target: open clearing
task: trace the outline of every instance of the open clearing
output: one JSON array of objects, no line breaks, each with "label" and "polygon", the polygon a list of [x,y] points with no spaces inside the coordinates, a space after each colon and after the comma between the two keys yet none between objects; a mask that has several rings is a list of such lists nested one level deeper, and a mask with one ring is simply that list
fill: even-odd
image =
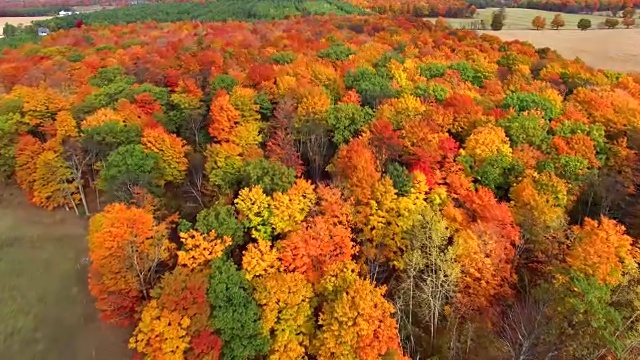
[{"label": "open clearing", "polygon": [[29,25],[32,21],[43,20],[51,18],[51,16],[43,16],[39,17],[1,17],[0,20],[0,34],[1,36],[3,31],[4,25],[8,23],[12,25]]},{"label": "open clearing", "polygon": [[[534,17],[539,15],[545,17],[548,28],[553,18],[559,12],[554,12],[530,9],[506,8],[506,18],[503,30],[528,30],[532,29],[531,23]],[[495,8],[488,8],[486,9],[479,9],[473,19],[446,19],[449,24],[455,28],[461,28],[465,25],[478,20],[483,20],[488,28],[490,26],[492,13],[499,9]],[[577,29],[577,22],[582,18],[586,18],[592,20],[592,27],[595,29],[599,23],[605,20],[606,16],[582,14],[574,14],[560,13],[565,21],[565,26],[562,30]]]},{"label": "open clearing", "polygon": [[592,67],[620,71],[640,71],[640,47],[636,44],[640,44],[640,29],[613,29],[615,30],[564,31],[545,30],[541,31],[525,30],[517,30],[487,31],[486,33],[498,36],[504,40],[518,40],[531,42],[535,47],[548,47],[557,51],[563,56],[571,59],[578,57]]},{"label": "open clearing", "polygon": [[117,360],[131,359],[131,354],[126,347],[129,331],[106,325],[98,320],[92,300],[87,290],[87,268],[86,223],[71,212],[62,211],[48,212],[30,205],[17,188],[0,186],[0,305],[0,359],[47,360]]}]

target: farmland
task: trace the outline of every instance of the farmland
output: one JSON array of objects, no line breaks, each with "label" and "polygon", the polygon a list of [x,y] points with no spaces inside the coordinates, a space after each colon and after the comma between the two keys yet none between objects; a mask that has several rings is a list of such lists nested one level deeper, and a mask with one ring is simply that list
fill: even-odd
[{"label": "farmland", "polygon": [[631,71],[640,72],[640,47],[632,45],[640,43],[640,29],[615,29],[611,30],[583,31],[575,30],[556,31],[552,30],[537,31],[529,30],[505,30],[498,32],[487,31],[488,34],[495,35],[506,41],[513,40],[527,41],[538,47],[548,47],[554,49],[567,58],[573,58],[578,57],[591,66],[604,69],[610,69],[618,71]]}]

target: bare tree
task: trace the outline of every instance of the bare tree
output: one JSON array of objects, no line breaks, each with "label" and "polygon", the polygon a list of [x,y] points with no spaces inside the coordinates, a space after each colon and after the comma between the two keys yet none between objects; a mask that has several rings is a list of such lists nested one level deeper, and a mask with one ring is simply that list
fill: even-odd
[{"label": "bare tree", "polygon": [[189,166],[187,179],[185,183],[185,193],[191,198],[195,199],[197,202],[196,206],[203,208],[205,207],[204,194],[206,185],[205,172],[204,170],[205,160],[202,154],[196,153],[189,156]]},{"label": "bare tree", "polygon": [[[73,173],[74,182],[78,190],[87,216],[91,216],[88,206],[84,188],[84,172],[88,165],[92,163],[93,157],[84,152],[81,145],[74,139],[66,139],[63,143],[64,157],[71,169]],[[76,213],[78,212],[76,208]]]},{"label": "bare tree", "polygon": [[430,346],[433,347],[445,306],[451,302],[455,293],[460,273],[460,269],[455,260],[453,252],[449,244],[450,233],[442,216],[430,209],[425,209],[412,229],[406,233],[406,237],[409,242],[409,246],[403,257],[404,265],[404,270],[393,282],[395,302],[403,330],[402,338],[406,350],[415,349],[415,329],[427,325]]},{"label": "bare tree", "polygon": [[525,295],[524,298],[515,303],[512,307],[506,310],[502,316],[500,325],[498,331],[499,337],[503,345],[508,352],[513,360],[539,359],[543,358],[539,352],[538,345],[541,337],[547,325],[546,312],[547,304],[538,301],[529,295]]}]

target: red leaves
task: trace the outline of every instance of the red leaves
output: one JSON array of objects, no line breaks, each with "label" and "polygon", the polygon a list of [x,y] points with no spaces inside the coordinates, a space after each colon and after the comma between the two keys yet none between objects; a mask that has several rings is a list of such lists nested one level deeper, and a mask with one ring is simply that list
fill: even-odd
[{"label": "red leaves", "polygon": [[187,360],[219,360],[223,341],[210,330],[206,329],[191,338],[191,350],[186,355]]}]

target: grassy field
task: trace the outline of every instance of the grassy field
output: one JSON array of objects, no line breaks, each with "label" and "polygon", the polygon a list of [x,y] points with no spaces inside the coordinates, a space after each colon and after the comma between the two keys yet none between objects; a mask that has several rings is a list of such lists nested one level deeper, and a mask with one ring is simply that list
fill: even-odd
[{"label": "grassy field", "polygon": [[[548,28],[556,12],[528,9],[506,8],[506,14],[507,16],[503,30],[525,30],[532,29],[531,23],[534,17],[539,15],[546,18]],[[598,15],[576,14],[567,14],[561,13],[566,25],[562,30],[577,29],[577,23],[582,18],[591,19],[593,28],[596,28],[598,23],[602,22],[607,17]],[[447,19],[447,21],[453,28],[460,28],[464,25],[477,20],[484,20],[487,28],[491,22],[491,16],[495,8],[479,9],[474,19]]]},{"label": "grassy field", "polygon": [[87,292],[86,223],[71,212],[62,211],[48,212],[29,205],[22,194],[15,188],[0,187],[0,325],[0,359],[43,360],[117,360],[131,359],[132,354],[125,348],[129,330],[115,328],[101,323],[97,318],[92,299]]}]

